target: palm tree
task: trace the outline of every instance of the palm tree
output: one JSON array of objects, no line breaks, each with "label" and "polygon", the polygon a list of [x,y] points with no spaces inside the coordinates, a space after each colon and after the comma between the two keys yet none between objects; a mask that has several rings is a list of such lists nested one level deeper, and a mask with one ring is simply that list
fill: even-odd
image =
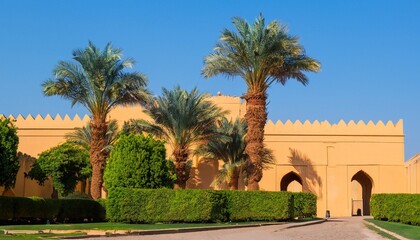
[{"label": "palm tree", "polygon": [[[227,118],[224,118],[219,121],[216,131],[218,131],[221,137],[210,141],[206,144],[201,145],[196,149],[195,154],[213,160],[223,160],[224,164],[218,173],[212,184],[214,186],[220,187],[224,184],[227,184],[231,190],[237,190],[241,173],[245,175],[249,164],[249,157],[245,150],[247,145],[245,139],[247,129],[247,125],[245,119],[237,119],[233,122],[228,120]],[[263,169],[269,169],[275,162],[275,160],[271,150],[264,146],[262,161],[262,165]],[[244,182],[246,182],[248,178],[243,178]]]},{"label": "palm tree", "polygon": [[107,146],[107,138],[106,138],[108,126],[107,117],[109,112],[116,106],[129,104],[142,103],[148,101],[150,94],[146,89],[147,81],[145,75],[135,72],[125,72],[125,68],[131,68],[134,63],[133,59],[122,59],[122,51],[113,47],[108,43],[102,51],[90,41],[88,45],[85,49],[73,50],[73,59],[77,62],[64,61],[60,61],[54,71],[55,76],[51,79],[46,81],[42,84],[44,95],[49,96],[58,95],[64,98],[72,101],[72,105],[79,104],[83,105],[91,114],[91,123],[90,160],[93,170],[92,177],[91,194],[94,199],[100,198],[103,181],[103,174],[106,162],[107,152],[102,150]]},{"label": "palm tree", "polygon": [[222,170],[221,168],[212,184],[214,186],[220,187],[227,182],[227,184],[231,190],[237,190],[239,181],[240,174],[243,170],[248,158],[245,152],[245,134],[247,130],[247,126],[244,119],[237,119],[233,122],[228,120],[226,117],[219,121],[216,131],[223,137],[211,140],[205,144],[201,145],[195,150],[195,154],[216,161],[223,160],[224,164]]},{"label": "palm tree", "polygon": [[[205,94],[200,94],[196,87],[190,93],[182,89],[178,86],[171,90],[163,89],[163,96],[158,97],[150,104],[146,105],[144,112],[152,118],[155,122],[150,122],[143,120],[131,120],[128,124],[132,126],[125,126],[124,129],[128,129],[135,132],[140,132],[144,131],[150,133],[166,142],[172,147],[175,169],[177,177],[175,184],[175,188],[180,188],[184,189],[190,174],[188,163],[193,148],[216,137],[218,133],[213,131],[217,120],[226,113],[209,100],[209,95]],[[136,125],[141,130],[135,130]]]},{"label": "palm tree", "polygon": [[[90,146],[92,130],[91,123],[89,122],[85,126],[81,128],[77,128],[72,132],[65,134],[65,137],[68,142],[71,142],[80,146],[84,148],[89,151],[90,150]],[[117,120],[114,119],[110,121],[109,120],[108,127],[106,134],[106,140],[107,144],[106,147],[101,151],[105,151],[108,155],[109,157],[110,149],[111,151],[113,145],[116,141],[118,137],[118,125]]]},{"label": "palm tree", "polygon": [[[90,149],[90,145],[92,130],[90,121],[85,126],[81,128],[77,128],[72,132],[65,134],[65,137],[68,142],[75,144],[89,151]],[[117,120],[113,119],[108,124],[108,129],[106,135],[106,139],[107,145],[102,151],[106,153],[106,159],[108,159],[111,150],[118,137],[118,125]],[[87,192],[85,191],[88,179],[81,181],[81,188],[83,193]],[[105,192],[106,190],[105,186],[104,188]]]},{"label": "palm tree", "polygon": [[304,73],[305,71],[316,72],[320,70],[320,63],[316,60],[306,55],[304,49],[299,43],[298,38],[287,34],[286,25],[281,25],[276,21],[271,22],[266,27],[264,18],[260,15],[252,26],[242,18],[234,17],[233,24],[236,28],[237,32],[232,31],[225,29],[222,33],[213,53],[208,55],[205,59],[205,64],[202,70],[202,74],[207,78],[220,74],[230,77],[238,76],[244,79],[248,87],[247,92],[242,96],[246,101],[246,111],[245,118],[248,125],[248,133],[246,137],[247,144],[246,151],[250,158],[250,164],[248,170],[248,190],[259,190],[258,182],[262,179],[262,164],[264,133],[264,129],[267,118],[266,102],[267,100],[267,89],[274,83],[278,82],[284,85],[288,79],[293,78],[305,85],[308,83],[308,78]]}]

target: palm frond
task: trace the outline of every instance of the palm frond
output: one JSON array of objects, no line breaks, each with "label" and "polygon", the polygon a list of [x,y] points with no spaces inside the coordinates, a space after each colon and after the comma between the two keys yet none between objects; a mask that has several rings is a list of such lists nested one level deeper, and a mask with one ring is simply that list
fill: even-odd
[{"label": "palm frond", "polygon": [[305,85],[308,84],[308,79],[304,72],[318,72],[320,69],[320,63],[316,60],[305,55],[305,50],[299,43],[298,38],[287,33],[287,26],[281,24],[277,21],[272,21],[266,25],[264,17],[260,14],[253,25],[238,17],[233,18],[233,24],[236,30],[235,32],[227,29],[223,30],[218,42],[214,48],[214,52],[205,57],[204,66],[201,73],[206,78],[221,74],[230,77],[240,76],[244,79],[248,87],[248,92],[259,93],[264,93],[271,84],[275,82],[279,82],[285,84],[288,79],[295,79]]},{"label": "palm frond", "polygon": [[236,178],[239,178],[239,175],[248,160],[248,157],[245,151],[246,144],[245,139],[247,128],[246,122],[242,119],[237,119],[234,121],[230,121],[226,118],[219,120],[214,132],[218,132],[219,138],[213,139],[204,144],[200,145],[195,151],[195,155],[198,155],[214,161],[222,160],[224,163],[223,167],[218,173],[213,183],[213,186],[220,187],[224,184],[230,184],[233,174],[236,174]]},{"label": "palm frond", "polygon": [[[90,149],[91,137],[92,132],[91,123],[89,122],[85,126],[81,128],[77,128],[72,132],[65,134],[66,141],[69,142],[73,143],[88,150]],[[103,151],[109,152],[112,148],[118,137],[118,125],[117,120],[112,120],[107,124],[106,141],[107,143],[105,148],[101,150]]]},{"label": "palm frond", "polygon": [[113,48],[109,42],[102,51],[91,42],[88,45],[85,49],[77,49],[73,51],[73,58],[76,62],[60,61],[54,71],[54,77],[46,81],[42,84],[44,94],[48,96],[57,95],[61,96],[72,101],[72,105],[80,104],[86,107],[94,118],[104,118],[114,106],[138,103],[146,103],[150,98],[150,93],[146,90],[147,82],[146,75],[134,72],[129,73],[124,70],[133,66],[135,62],[132,58],[122,59],[122,50],[117,48]]}]

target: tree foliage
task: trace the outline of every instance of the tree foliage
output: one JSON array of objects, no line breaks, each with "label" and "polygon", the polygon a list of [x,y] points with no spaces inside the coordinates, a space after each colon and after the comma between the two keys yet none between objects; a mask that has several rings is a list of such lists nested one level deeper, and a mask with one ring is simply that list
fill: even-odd
[{"label": "tree foliage", "polygon": [[19,169],[19,164],[17,155],[17,151],[19,140],[17,134],[17,130],[13,123],[8,118],[4,119],[0,118],[0,186],[2,186],[6,189],[13,187],[15,183],[17,173]]},{"label": "tree foliage", "polygon": [[235,31],[224,29],[216,46],[213,53],[209,54],[205,59],[205,65],[202,70],[202,74],[207,77],[223,74],[229,77],[233,77],[238,76],[244,79],[248,87],[248,93],[260,93],[265,95],[268,88],[272,84],[277,82],[284,85],[289,79],[295,79],[305,85],[308,83],[308,79],[304,71],[316,72],[320,70],[320,63],[316,60],[306,55],[304,47],[300,45],[298,37],[288,34],[286,25],[281,24],[277,21],[272,21],[266,25],[264,17],[261,14],[252,25],[243,19],[238,17],[233,18],[233,24],[237,30]]},{"label": "tree foliage", "polygon": [[[80,128],[75,128],[75,130],[65,135],[66,140],[82,147],[89,151],[90,149],[92,130],[91,123],[89,122],[84,127]],[[113,144],[117,141],[118,137],[118,124],[117,120],[114,119],[110,121],[109,122],[107,126],[108,128],[106,134],[106,140],[107,144],[105,148],[102,150],[109,153],[111,151]]]},{"label": "tree foliage", "polygon": [[215,130],[220,134],[220,138],[211,140],[206,143],[201,145],[195,150],[195,154],[217,161],[221,159],[224,163],[223,167],[219,170],[217,175],[212,184],[213,186],[222,187],[223,184],[227,184],[231,190],[238,189],[238,182],[241,171],[242,172],[248,158],[245,152],[246,143],[244,138],[247,128],[246,122],[242,119],[237,119],[234,121],[230,121],[226,118],[224,118],[218,122]]},{"label": "tree foliage", "polygon": [[163,89],[163,95],[158,97],[150,104],[146,105],[144,112],[154,120],[152,123],[144,120],[134,120],[129,122],[130,126],[123,127],[131,131],[135,131],[139,132],[144,131],[150,133],[163,140],[171,146],[173,150],[172,154],[174,161],[177,176],[176,187],[185,188],[190,174],[189,169],[189,158],[194,148],[206,141],[218,137],[218,133],[213,130],[217,121],[226,113],[209,100],[209,95],[200,93],[196,87],[190,91],[183,90],[177,85],[173,90]]},{"label": "tree foliage", "polygon": [[46,81],[42,84],[44,94],[48,96],[58,95],[71,101],[72,105],[79,104],[83,105],[90,113],[92,117],[91,123],[90,150],[90,160],[93,170],[92,174],[91,193],[93,198],[97,199],[101,197],[103,178],[103,174],[108,156],[108,152],[103,150],[108,146],[107,138],[108,126],[107,118],[108,114],[114,107],[129,104],[145,103],[150,99],[150,94],[146,88],[147,84],[147,80],[145,75],[137,72],[127,72],[126,69],[131,68],[134,64],[134,60],[130,58],[126,59],[122,59],[122,49],[112,48],[111,44],[107,44],[103,50],[98,49],[91,41],[85,49],[78,49],[73,51],[73,59],[77,62],[60,61],[54,71],[54,78]]},{"label": "tree foliage", "polygon": [[277,82],[284,85],[289,79],[295,79],[305,85],[309,82],[305,72],[318,72],[321,64],[316,60],[306,55],[305,50],[300,44],[297,37],[288,34],[286,26],[273,21],[266,25],[264,17],[260,15],[252,25],[241,18],[235,17],[233,21],[236,31],[225,29],[221,35],[213,53],[209,54],[205,59],[205,65],[201,71],[206,78],[221,74],[231,77],[240,76],[248,86],[247,91],[243,96],[246,102],[246,111],[245,118],[248,125],[247,144],[246,151],[250,159],[248,166],[248,190],[259,190],[258,182],[262,179],[264,147],[264,129],[267,118],[267,90],[272,84]]},{"label": "tree foliage", "polygon": [[105,185],[109,189],[115,187],[148,188],[172,188],[175,177],[172,162],[166,160],[166,150],[163,142],[156,140],[149,136],[129,134],[130,135],[122,135],[114,147],[109,158],[107,167],[104,174]]},{"label": "tree foliage", "polygon": [[87,150],[71,143],[64,143],[41,153],[38,159],[34,164],[28,174],[31,179],[36,179],[41,186],[50,176],[52,179],[54,188],[61,196],[65,196],[73,192],[77,182],[85,179],[91,176],[91,167],[89,163],[89,154]]},{"label": "tree foliage", "polygon": [[[219,138],[210,140],[205,144],[200,145],[195,151],[195,154],[216,161],[221,160],[225,163],[218,173],[212,184],[214,186],[221,188],[224,184],[228,185],[230,189],[234,190],[238,189],[238,186],[241,174],[245,177],[242,181],[246,182],[246,172],[249,161],[249,157],[245,151],[247,143],[246,142],[245,137],[247,130],[247,125],[244,119],[237,119],[234,121],[223,118],[217,124],[215,131],[219,133]],[[275,162],[275,160],[271,150],[264,146],[262,162],[263,169],[269,169]]]}]

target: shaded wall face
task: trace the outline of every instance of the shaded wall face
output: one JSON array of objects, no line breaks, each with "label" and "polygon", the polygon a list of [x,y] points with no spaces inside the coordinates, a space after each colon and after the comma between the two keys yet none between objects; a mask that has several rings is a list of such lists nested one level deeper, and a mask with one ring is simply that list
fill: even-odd
[{"label": "shaded wall face", "polygon": [[[357,190],[360,191],[361,197],[360,199],[360,195],[355,203],[355,200],[352,195],[352,202],[353,200],[352,206],[353,210],[351,211],[354,212],[355,204],[360,205],[361,202],[361,211],[360,215],[370,215],[370,201],[372,190],[372,181],[370,177],[365,172],[361,171],[358,171],[352,178],[352,187],[354,186],[354,182],[358,182],[360,187],[357,187]],[[353,190],[352,188],[352,192],[353,194]]]},{"label": "shaded wall face", "polygon": [[411,193],[420,193],[420,154],[417,154],[406,162],[405,164],[407,179],[408,192]]},{"label": "shaded wall face", "polygon": [[352,215],[354,215],[361,216],[362,214],[363,205],[362,186],[360,183],[354,180],[353,180],[351,184],[352,190],[351,201],[352,199]]}]

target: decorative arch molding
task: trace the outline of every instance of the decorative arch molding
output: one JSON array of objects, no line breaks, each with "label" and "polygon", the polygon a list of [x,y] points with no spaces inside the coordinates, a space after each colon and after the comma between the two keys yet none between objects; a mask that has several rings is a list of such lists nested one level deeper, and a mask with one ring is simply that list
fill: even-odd
[{"label": "decorative arch molding", "polygon": [[302,178],[296,173],[296,172],[292,171],[283,176],[283,177],[280,182],[280,191],[287,191],[287,189],[290,183],[294,181],[296,181],[302,185],[303,186]]}]

